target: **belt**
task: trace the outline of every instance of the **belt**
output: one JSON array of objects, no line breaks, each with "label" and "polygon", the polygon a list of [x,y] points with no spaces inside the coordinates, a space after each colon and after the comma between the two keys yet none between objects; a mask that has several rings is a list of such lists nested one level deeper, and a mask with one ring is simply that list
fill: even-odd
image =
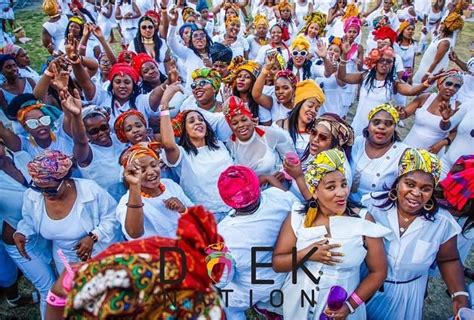
[{"label": "belt", "polygon": [[[404,284],[412,282],[422,277],[421,275],[418,276],[409,280],[403,281],[397,281],[389,280],[385,280],[386,283],[397,284]],[[380,292],[384,292],[384,286],[382,286],[379,290]]]}]

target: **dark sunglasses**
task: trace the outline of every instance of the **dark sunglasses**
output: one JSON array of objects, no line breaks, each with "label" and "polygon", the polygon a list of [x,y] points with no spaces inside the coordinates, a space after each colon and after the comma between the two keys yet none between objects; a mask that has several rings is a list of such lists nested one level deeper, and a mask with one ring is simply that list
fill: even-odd
[{"label": "dark sunglasses", "polygon": [[453,87],[457,90],[461,88],[462,85],[458,83],[455,83],[451,81],[445,81],[444,83],[444,87],[446,88]]},{"label": "dark sunglasses", "polygon": [[206,34],[204,33],[194,33],[196,32],[192,33],[192,38],[197,39],[204,39],[206,38]]},{"label": "dark sunglasses", "polygon": [[378,126],[382,124],[383,123],[385,127],[390,127],[394,125],[396,123],[393,120],[373,119],[370,121],[374,126]]},{"label": "dark sunglasses", "polygon": [[384,64],[391,64],[395,61],[391,59],[386,59],[382,58],[377,62]]},{"label": "dark sunglasses", "polygon": [[52,196],[54,196],[58,195],[60,189],[64,181],[63,179],[60,184],[55,188],[42,188],[35,185],[34,185],[32,181],[29,185],[29,189],[30,188],[35,191],[40,193],[45,194]]},{"label": "dark sunglasses", "polygon": [[88,134],[91,135],[95,135],[102,131],[108,131],[110,128],[109,124],[104,124],[99,127],[93,128],[87,131]]},{"label": "dark sunglasses", "polygon": [[191,85],[191,89],[194,90],[198,88],[202,88],[208,84],[210,84],[212,83],[208,80],[201,80],[199,81],[193,82]]},{"label": "dark sunglasses", "polygon": [[146,29],[150,30],[154,29],[154,26],[150,25],[142,25],[141,28],[142,30],[146,30]]},{"label": "dark sunglasses", "polygon": [[330,138],[329,136],[322,134],[318,134],[317,132],[313,131],[311,133],[311,137],[312,139],[316,138],[319,140],[317,141],[323,142],[329,140]]}]

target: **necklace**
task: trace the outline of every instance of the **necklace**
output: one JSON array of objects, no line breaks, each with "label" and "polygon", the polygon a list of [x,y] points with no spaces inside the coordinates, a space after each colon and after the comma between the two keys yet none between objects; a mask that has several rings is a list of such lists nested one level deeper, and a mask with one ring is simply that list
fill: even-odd
[{"label": "necklace", "polygon": [[398,217],[404,222],[402,226],[401,220],[400,222],[399,220],[399,227],[400,235],[402,235],[408,228],[411,224],[416,218],[416,216],[411,217],[407,218],[405,217],[400,213],[398,213]]},{"label": "necklace", "polygon": [[142,43],[145,44],[154,44],[154,40],[151,38],[142,38]]},{"label": "necklace", "polygon": [[268,40],[265,38],[261,39],[263,38],[255,38],[255,39],[260,46],[262,46],[268,44]]},{"label": "necklace", "polygon": [[159,195],[155,196],[152,195],[143,191],[140,192],[142,193],[140,193],[142,197],[147,198],[154,198],[164,193],[166,189],[166,188],[161,182],[159,186],[160,187],[158,187],[160,191]]}]

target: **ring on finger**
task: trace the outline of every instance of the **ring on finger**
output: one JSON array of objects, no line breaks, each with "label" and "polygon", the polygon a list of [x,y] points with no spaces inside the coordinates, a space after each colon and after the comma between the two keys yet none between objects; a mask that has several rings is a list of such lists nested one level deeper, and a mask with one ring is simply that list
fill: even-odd
[{"label": "ring on finger", "polygon": [[333,256],[332,255],[330,251],[328,251],[326,255],[329,257]]}]

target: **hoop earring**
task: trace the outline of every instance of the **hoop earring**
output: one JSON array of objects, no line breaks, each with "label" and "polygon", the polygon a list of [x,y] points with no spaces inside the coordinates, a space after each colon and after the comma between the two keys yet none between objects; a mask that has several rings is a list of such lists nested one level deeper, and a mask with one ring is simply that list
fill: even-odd
[{"label": "hoop earring", "polygon": [[433,199],[430,198],[428,202],[425,204],[423,208],[427,211],[431,211],[434,208],[435,204],[433,200]]},{"label": "hoop earring", "polygon": [[396,189],[391,189],[389,193],[388,192],[388,197],[391,201],[395,202],[397,200],[397,196]]}]

